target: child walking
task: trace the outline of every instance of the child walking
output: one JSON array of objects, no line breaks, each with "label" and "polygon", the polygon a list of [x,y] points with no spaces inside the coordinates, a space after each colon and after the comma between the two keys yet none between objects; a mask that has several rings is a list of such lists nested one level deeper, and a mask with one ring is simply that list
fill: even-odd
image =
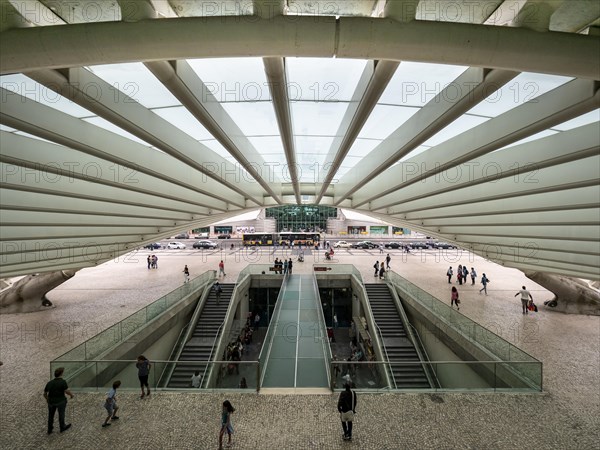
[{"label": "child walking", "polygon": [[117,420],[120,418],[116,414],[119,408],[116,402],[116,393],[118,388],[121,384],[121,381],[116,380],[112,385],[112,389],[108,391],[106,400],[104,406],[108,413],[104,423],[103,423],[102,427],[107,427],[111,425],[110,420]]},{"label": "child walking", "polygon": [[232,440],[233,428],[231,420],[231,415],[235,410],[231,404],[228,400],[223,402],[222,414],[221,419],[221,427],[219,435],[219,450],[222,450],[223,447],[222,442],[224,433],[227,432],[228,436],[228,441],[225,447],[230,447],[232,444]]}]

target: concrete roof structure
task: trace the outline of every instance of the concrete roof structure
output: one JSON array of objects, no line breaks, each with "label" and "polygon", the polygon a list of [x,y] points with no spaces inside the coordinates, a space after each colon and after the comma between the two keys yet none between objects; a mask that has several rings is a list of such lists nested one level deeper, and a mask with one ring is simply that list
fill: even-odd
[{"label": "concrete roof structure", "polygon": [[1,136],[0,249],[3,276],[95,265],[177,231],[206,226],[258,208],[287,204],[319,204],[343,207],[456,243],[484,257],[510,267],[600,280],[600,3],[594,0],[519,0],[451,1],[406,0],[322,1],[270,0],[236,1],[122,0],[109,2],[52,0],[2,0],[0,31]]}]

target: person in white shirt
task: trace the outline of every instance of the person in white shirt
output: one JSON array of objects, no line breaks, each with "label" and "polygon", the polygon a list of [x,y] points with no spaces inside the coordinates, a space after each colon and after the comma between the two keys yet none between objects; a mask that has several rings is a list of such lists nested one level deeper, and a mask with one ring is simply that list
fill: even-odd
[{"label": "person in white shirt", "polygon": [[200,386],[201,377],[200,375],[200,371],[196,371],[194,375],[192,375],[191,379],[191,383],[192,387],[197,388],[201,387]]},{"label": "person in white shirt", "polygon": [[521,297],[522,307],[523,311],[522,314],[528,314],[528,304],[530,300],[533,301],[533,299],[531,293],[523,285],[521,290],[515,294],[515,297],[519,295],[520,293]]}]

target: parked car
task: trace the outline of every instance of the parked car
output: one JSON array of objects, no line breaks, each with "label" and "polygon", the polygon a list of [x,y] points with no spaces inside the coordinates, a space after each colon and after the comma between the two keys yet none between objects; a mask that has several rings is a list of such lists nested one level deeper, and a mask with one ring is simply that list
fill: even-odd
[{"label": "parked car", "polygon": [[184,244],[180,242],[169,242],[166,246],[167,249],[184,249],[186,248],[185,244]]},{"label": "parked car", "polygon": [[404,244],[397,242],[390,242],[388,243],[384,244],[385,248],[394,249],[398,249],[403,248]]},{"label": "parked car", "polygon": [[153,250],[157,249],[161,249],[162,248],[162,244],[157,242],[153,243],[151,243],[144,246],[144,248]]},{"label": "parked car", "polygon": [[214,249],[218,248],[218,244],[208,240],[201,240],[194,242],[193,247],[195,249]]},{"label": "parked car", "polygon": [[352,248],[371,249],[377,248],[380,246],[370,241],[362,241],[352,245]]},{"label": "parked car", "polygon": [[180,233],[173,238],[178,239],[189,239],[189,234],[187,233]]},{"label": "parked car", "polygon": [[424,242],[412,242],[409,244],[411,248],[416,249],[429,249],[429,247],[428,243]]},{"label": "parked car", "polygon": [[338,241],[332,246],[335,248],[351,248],[352,246],[353,245],[346,241]]},{"label": "parked car", "polygon": [[454,245],[449,243],[441,242],[437,242],[433,244],[433,248],[438,249],[455,249],[458,247]]},{"label": "parked car", "polygon": [[219,234],[217,237],[217,239],[230,239],[231,237],[231,235],[229,234]]}]

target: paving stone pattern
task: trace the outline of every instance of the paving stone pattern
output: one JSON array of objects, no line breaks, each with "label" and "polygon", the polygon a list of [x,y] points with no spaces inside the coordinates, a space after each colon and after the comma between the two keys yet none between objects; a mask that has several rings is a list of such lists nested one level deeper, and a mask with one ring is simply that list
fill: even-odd
[{"label": "paving stone pattern", "polygon": [[[544,394],[360,394],[352,442],[344,442],[336,407],[337,395],[279,395],[227,393],[206,394],[158,392],[141,401],[137,392],[119,392],[120,420],[102,429],[104,392],[75,392],[76,398],[68,403],[67,418],[74,426],[63,434],[46,435],[46,406],[42,396],[43,387],[50,378],[49,361],[160,297],[182,283],[183,264],[188,264],[192,278],[209,269],[217,269],[218,260],[225,259],[227,276],[220,279],[232,283],[248,262],[268,263],[274,257],[266,252],[250,261],[241,252],[228,250],[223,252],[159,250],[159,270],[146,270],[146,252],[134,253],[97,267],[80,271],[76,276],[48,295],[57,307],[32,314],[0,315],[0,359],[4,364],[0,369],[0,449],[108,449],[216,449],[222,400],[229,399],[237,409],[233,416],[235,431],[233,449],[255,449],[600,449],[600,317],[556,314],[541,307],[536,315],[522,316],[519,298],[512,297],[525,283],[539,306],[552,295],[526,278],[517,270],[504,268],[470,254],[424,252],[408,255],[392,250],[392,269],[448,303],[450,290],[445,275],[448,265],[466,264],[489,276],[488,296],[478,294],[479,284],[458,286],[462,301],[460,311],[544,362]],[[372,275],[372,263],[381,256],[376,252],[339,249],[334,258],[340,263],[353,263],[362,271],[365,282],[378,282]],[[309,273],[312,269],[312,255],[305,263],[294,264],[294,273]]]}]

